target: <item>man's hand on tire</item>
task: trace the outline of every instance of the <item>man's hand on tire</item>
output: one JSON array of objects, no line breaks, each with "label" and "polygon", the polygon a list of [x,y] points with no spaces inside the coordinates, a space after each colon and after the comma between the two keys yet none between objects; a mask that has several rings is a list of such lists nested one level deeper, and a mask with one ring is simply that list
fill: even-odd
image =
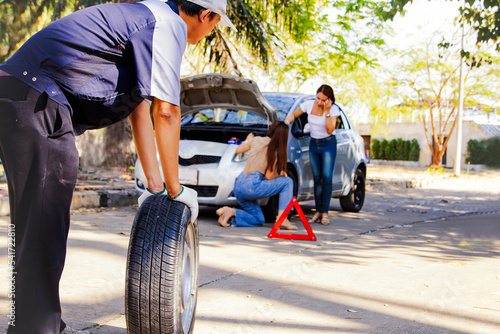
[{"label": "man's hand on tire", "polygon": [[172,200],[178,201],[185,204],[190,208],[191,214],[191,222],[193,222],[197,219],[199,208],[198,209],[197,193],[195,190],[182,186],[181,192],[176,196],[172,198],[168,194],[165,187],[162,191],[156,193],[147,188],[138,199],[139,208],[147,197],[154,195],[166,195]]},{"label": "man's hand on tire", "polygon": [[146,189],[141,195],[138,199],[138,203],[139,207],[141,206],[145,199],[153,195],[165,195],[167,194],[165,186],[162,191],[156,193],[147,188]]},{"label": "man's hand on tire", "polygon": [[190,208],[191,212],[191,222],[193,222],[197,219],[199,208],[198,209],[197,193],[196,191],[190,188],[182,186],[182,190],[180,194],[179,194],[174,198],[170,198],[174,200],[181,202],[185,204]]}]

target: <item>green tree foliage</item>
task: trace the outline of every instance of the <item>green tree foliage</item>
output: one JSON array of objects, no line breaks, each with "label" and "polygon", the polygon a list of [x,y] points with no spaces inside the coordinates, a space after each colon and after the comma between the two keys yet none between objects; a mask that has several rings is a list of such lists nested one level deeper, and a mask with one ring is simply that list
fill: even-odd
[{"label": "green tree foliage", "polygon": [[[498,0],[465,0],[464,5],[460,7],[460,12],[461,18],[471,26],[477,33],[477,44],[491,42],[495,44],[497,51],[500,51],[500,8]],[[393,19],[398,13],[402,13],[407,5],[413,1],[411,0],[392,0],[390,1],[386,1],[385,4],[378,9],[378,13],[382,19],[386,20]]]},{"label": "green tree foliage", "polygon": [[[199,46],[206,58],[220,70],[233,72],[242,75],[238,63],[250,55],[250,62],[257,63],[260,67],[268,69],[270,62],[275,60],[275,52],[286,49],[288,44],[306,45],[312,42],[319,32],[325,32],[324,44],[327,44],[340,55],[347,55],[345,64],[352,63],[352,58],[362,58],[362,53],[355,49],[345,52],[348,44],[343,38],[345,31],[352,31],[354,20],[369,17],[374,24],[380,24],[373,12],[378,6],[379,1],[359,0],[338,1],[334,0],[228,0],[228,15],[239,31],[235,32],[226,28],[222,29],[216,28],[213,33],[201,42]],[[51,22],[76,10],[93,5],[114,1],[108,0],[0,0],[0,62],[4,61],[32,35]],[[343,10],[335,24],[343,29],[332,33],[329,29],[330,22],[324,13],[325,9],[335,7]],[[370,39],[359,41],[360,45],[370,44]],[[334,59],[333,55],[317,60],[324,61]],[[125,2],[136,2],[133,0],[125,0]]]},{"label": "green tree foliage", "polygon": [[0,63],[5,61],[9,57],[30,37],[35,33],[50,23],[76,10],[92,5],[100,3],[110,2],[111,1],[93,0],[0,0]]}]

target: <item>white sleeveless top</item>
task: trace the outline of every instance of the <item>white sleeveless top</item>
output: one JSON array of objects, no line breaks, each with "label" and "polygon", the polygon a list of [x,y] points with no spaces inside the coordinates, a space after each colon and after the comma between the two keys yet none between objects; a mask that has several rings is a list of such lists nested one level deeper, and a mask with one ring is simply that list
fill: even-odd
[{"label": "white sleeveless top", "polygon": [[[311,137],[316,139],[320,139],[325,138],[330,136],[326,130],[326,114],[321,116],[313,115],[312,111],[315,100],[309,100],[309,101],[303,102],[300,106],[301,110],[308,114],[308,122],[310,125],[310,129]],[[337,106],[333,104],[330,110],[330,116],[341,116],[340,110]],[[332,133],[333,134],[335,133],[335,129]]]}]

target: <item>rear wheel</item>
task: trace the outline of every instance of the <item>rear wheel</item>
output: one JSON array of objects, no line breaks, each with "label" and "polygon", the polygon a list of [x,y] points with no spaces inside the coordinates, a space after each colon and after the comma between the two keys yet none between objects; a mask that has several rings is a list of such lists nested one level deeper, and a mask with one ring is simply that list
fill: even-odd
[{"label": "rear wheel", "polygon": [[127,258],[125,305],[127,328],[128,334],[146,334],[175,333],[184,334],[193,332],[198,289],[199,256],[198,251],[198,229],[197,222],[190,223],[190,209],[182,203],[170,200],[165,196],[151,196],[145,200],[136,215],[132,228]]},{"label": "rear wheel", "polygon": [[363,172],[361,169],[357,169],[355,174],[354,179],[353,185],[348,195],[340,198],[340,204],[343,210],[349,212],[359,212],[362,208],[364,203],[365,195],[365,177]]}]

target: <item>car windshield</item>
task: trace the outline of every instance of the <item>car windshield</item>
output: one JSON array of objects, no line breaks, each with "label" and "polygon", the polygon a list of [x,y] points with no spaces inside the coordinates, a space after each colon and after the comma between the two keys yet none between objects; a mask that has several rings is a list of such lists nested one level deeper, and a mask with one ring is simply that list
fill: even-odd
[{"label": "car windshield", "polygon": [[211,123],[218,124],[245,125],[269,125],[269,121],[267,119],[243,110],[220,108],[215,109],[207,109],[201,110],[196,113],[187,115],[182,118],[182,125],[190,124],[191,125],[200,123],[205,124]]},{"label": "car windshield", "polygon": [[277,112],[277,118],[279,121],[283,121],[287,115],[290,109],[293,105],[298,97],[290,95],[268,94],[263,94],[266,99],[272,106]]}]

